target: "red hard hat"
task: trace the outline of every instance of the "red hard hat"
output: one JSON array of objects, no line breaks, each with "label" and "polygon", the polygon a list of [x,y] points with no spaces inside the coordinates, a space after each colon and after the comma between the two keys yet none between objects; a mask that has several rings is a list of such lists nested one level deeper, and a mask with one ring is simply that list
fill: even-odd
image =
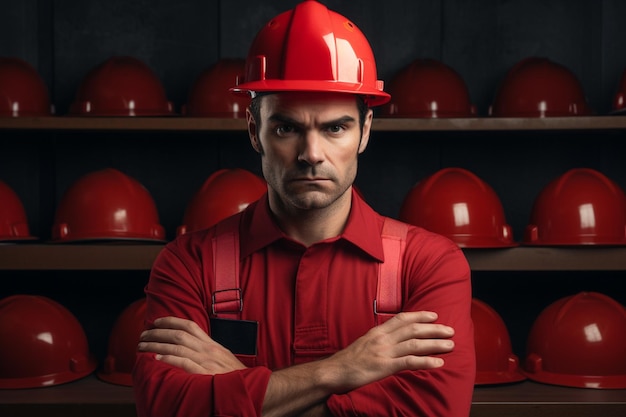
[{"label": "red hard hat", "polygon": [[370,106],[381,105],[388,101],[390,96],[383,91],[383,81],[377,79],[376,64],[372,50],[365,36],[353,22],[316,1],[310,0],[300,3],[293,9],[280,14],[268,22],[259,32],[250,47],[246,63],[245,82],[233,88],[234,92],[248,92],[254,95],[259,92],[295,91],[348,93],[362,95]]},{"label": "red hard hat", "polygon": [[30,64],[23,60],[13,57],[0,57],[0,117],[41,116],[50,116],[54,113],[50,100],[47,86],[35,68]]},{"label": "red hard hat", "polygon": [[404,198],[399,215],[400,220],[448,237],[461,247],[470,248],[510,247],[518,245],[513,240],[511,227],[506,223],[503,207],[498,196],[490,186],[472,172],[462,168],[451,167],[442,169],[414,185]]},{"label": "red hard hat", "polygon": [[626,245],[626,197],[623,190],[613,181],[600,172],[589,168],[576,168],[568,171],[550,182],[541,192],[535,200],[532,210],[530,221],[526,228],[523,243],[529,245]]},{"label": "red hard hat", "polygon": [[540,313],[531,327],[527,343],[527,354],[524,366],[524,370],[529,379],[539,382],[558,385],[585,388],[626,389],[626,310],[623,305],[606,295],[593,292],[582,292],[575,295],[562,298],[551,304]]},{"label": "red hard hat", "polygon": [[582,86],[572,71],[562,65],[543,57],[529,57],[519,62],[509,70],[497,92],[493,103],[489,110],[490,115],[498,117],[554,117],[591,115],[591,110],[588,106]]},{"label": "red hard hat", "polygon": [[36,238],[30,235],[26,212],[22,203],[18,195],[7,184],[0,180],[0,241],[8,241],[31,240]]},{"label": "red hard hat", "polygon": [[42,296],[17,294],[0,300],[0,389],[15,389],[45,387],[61,384],[82,378],[93,372],[97,365],[95,360],[89,351],[87,339],[80,323],[72,313],[56,301]]},{"label": "red hard hat", "polygon": [[222,220],[243,210],[251,203],[259,199],[267,190],[267,184],[262,178],[244,169],[234,168],[236,169],[222,169],[215,172],[204,182],[201,188],[197,191],[188,204],[183,219],[183,225],[179,226],[176,234],[180,235],[189,232],[210,227]]},{"label": "red hard hat", "polygon": [[245,118],[246,109],[250,102],[250,97],[240,94],[231,94],[230,88],[237,85],[242,81],[245,68],[245,59],[221,59],[199,75],[192,86],[189,95],[187,104],[184,108],[185,116],[202,117]]},{"label": "red hard hat", "polygon": [[146,308],[146,299],[139,299],[127,306],[118,317],[113,327],[109,337],[107,355],[102,368],[97,372],[97,376],[104,381],[114,384],[128,386],[132,386],[132,372],[135,362],[138,342],[141,334],[144,328],[144,323]]},{"label": "red hard hat", "polygon": [[51,240],[59,242],[67,242],[85,240],[136,240],[163,241],[165,237],[164,229],[159,223],[159,218],[155,203],[147,189],[135,179],[115,169],[108,168],[84,175],[67,190],[56,210]]},{"label": "red hard hat", "polygon": [[168,100],[162,83],[150,67],[137,58],[126,56],[114,56],[101,63],[88,72],[78,90],[70,109],[70,114],[88,116],[166,116],[173,114],[173,106]]},{"label": "red hard hat", "polygon": [[469,117],[476,114],[476,108],[471,102],[469,92],[463,79],[453,68],[439,61],[431,59],[417,59],[397,73],[390,82],[388,90],[391,95],[391,101],[381,108],[381,117],[407,117],[430,118],[463,117]]},{"label": "red hard hat", "polygon": [[476,385],[509,383],[521,381],[527,379],[521,371],[518,357],[513,353],[508,329],[500,315],[489,305],[483,301],[473,297],[472,301],[471,312],[474,328],[476,355],[476,365],[477,369],[475,383]]},{"label": "red hard hat", "polygon": [[613,104],[613,111],[616,113],[623,113],[626,109],[626,67],[622,73],[617,91],[614,97]]}]

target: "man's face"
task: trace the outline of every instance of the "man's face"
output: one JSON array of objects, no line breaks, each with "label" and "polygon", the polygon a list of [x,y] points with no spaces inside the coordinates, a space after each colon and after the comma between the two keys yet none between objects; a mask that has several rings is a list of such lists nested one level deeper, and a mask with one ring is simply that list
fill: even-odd
[{"label": "man's face", "polygon": [[262,156],[262,169],[269,188],[270,203],[274,202],[288,209],[319,209],[329,207],[349,190],[356,176],[358,155],[367,147],[372,118],[372,110],[366,113],[362,134],[359,123],[359,115],[355,96],[335,93],[290,93],[271,94],[263,97],[260,109],[260,129],[251,114],[247,114],[251,141],[254,147]]}]

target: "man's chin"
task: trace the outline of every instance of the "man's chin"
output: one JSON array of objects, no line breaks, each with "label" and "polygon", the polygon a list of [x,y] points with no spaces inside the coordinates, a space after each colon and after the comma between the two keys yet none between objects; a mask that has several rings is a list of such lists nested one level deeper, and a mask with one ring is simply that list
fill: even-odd
[{"label": "man's chin", "polygon": [[323,209],[328,207],[339,200],[346,195],[346,192],[340,194],[337,190],[332,191],[328,190],[303,190],[301,189],[297,191],[291,189],[292,192],[288,193],[288,198],[293,206],[299,209]]},{"label": "man's chin", "polygon": [[300,209],[305,209],[309,210],[320,209],[328,207],[332,202],[337,199],[325,192],[317,190],[308,190],[306,191],[301,191],[296,193],[290,194],[290,200],[294,206]]}]

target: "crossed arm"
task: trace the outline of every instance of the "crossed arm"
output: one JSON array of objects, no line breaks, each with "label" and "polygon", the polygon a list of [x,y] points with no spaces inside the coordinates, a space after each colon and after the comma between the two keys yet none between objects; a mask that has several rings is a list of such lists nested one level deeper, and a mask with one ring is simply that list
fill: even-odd
[{"label": "crossed arm", "polygon": [[[443,367],[444,359],[434,356],[453,351],[454,343],[450,339],[454,334],[454,328],[435,323],[437,316],[434,312],[419,311],[400,313],[380,326],[374,327],[347,347],[324,359],[294,366],[273,372],[269,380],[263,404],[263,416],[285,416],[290,415],[313,416],[325,416],[330,415],[325,406],[326,399],[332,394],[343,393],[405,370],[422,370]],[[172,317],[164,317],[154,321],[155,327],[142,333],[138,348],[141,352],[154,352],[156,359],[194,374],[216,375],[244,369],[244,365],[228,350],[213,340],[193,321]]]}]

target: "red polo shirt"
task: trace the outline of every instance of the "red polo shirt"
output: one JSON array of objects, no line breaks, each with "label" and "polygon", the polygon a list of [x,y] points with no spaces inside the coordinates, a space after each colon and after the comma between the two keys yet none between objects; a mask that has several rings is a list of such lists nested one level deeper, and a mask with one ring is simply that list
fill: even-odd
[{"label": "red polo shirt", "polygon": [[[327,356],[347,346],[376,324],[373,308],[378,278],[377,264],[383,260],[381,233],[383,219],[353,191],[353,202],[348,222],[341,236],[317,243],[307,248],[285,236],[276,225],[269,212],[266,196],[240,214],[241,265],[240,270],[243,304],[242,319],[258,321],[257,356],[239,357],[250,368],[216,376],[194,375],[155,360],[153,354],[139,353],[134,373],[134,387],[139,417],[182,416],[259,416],[271,370]],[[469,414],[475,374],[473,328],[470,315],[471,295],[470,271],[465,258],[456,244],[438,235],[410,225],[403,265],[403,311],[430,310],[438,313],[440,322],[455,328],[455,351],[445,355],[445,366],[435,370],[402,372],[343,394],[333,395],[326,402],[335,416],[428,416],[465,417]],[[154,264],[146,290],[148,328],[157,317],[172,315],[192,320],[210,334],[211,297],[213,284],[212,239],[216,229],[212,229],[183,235],[166,245]]]}]

